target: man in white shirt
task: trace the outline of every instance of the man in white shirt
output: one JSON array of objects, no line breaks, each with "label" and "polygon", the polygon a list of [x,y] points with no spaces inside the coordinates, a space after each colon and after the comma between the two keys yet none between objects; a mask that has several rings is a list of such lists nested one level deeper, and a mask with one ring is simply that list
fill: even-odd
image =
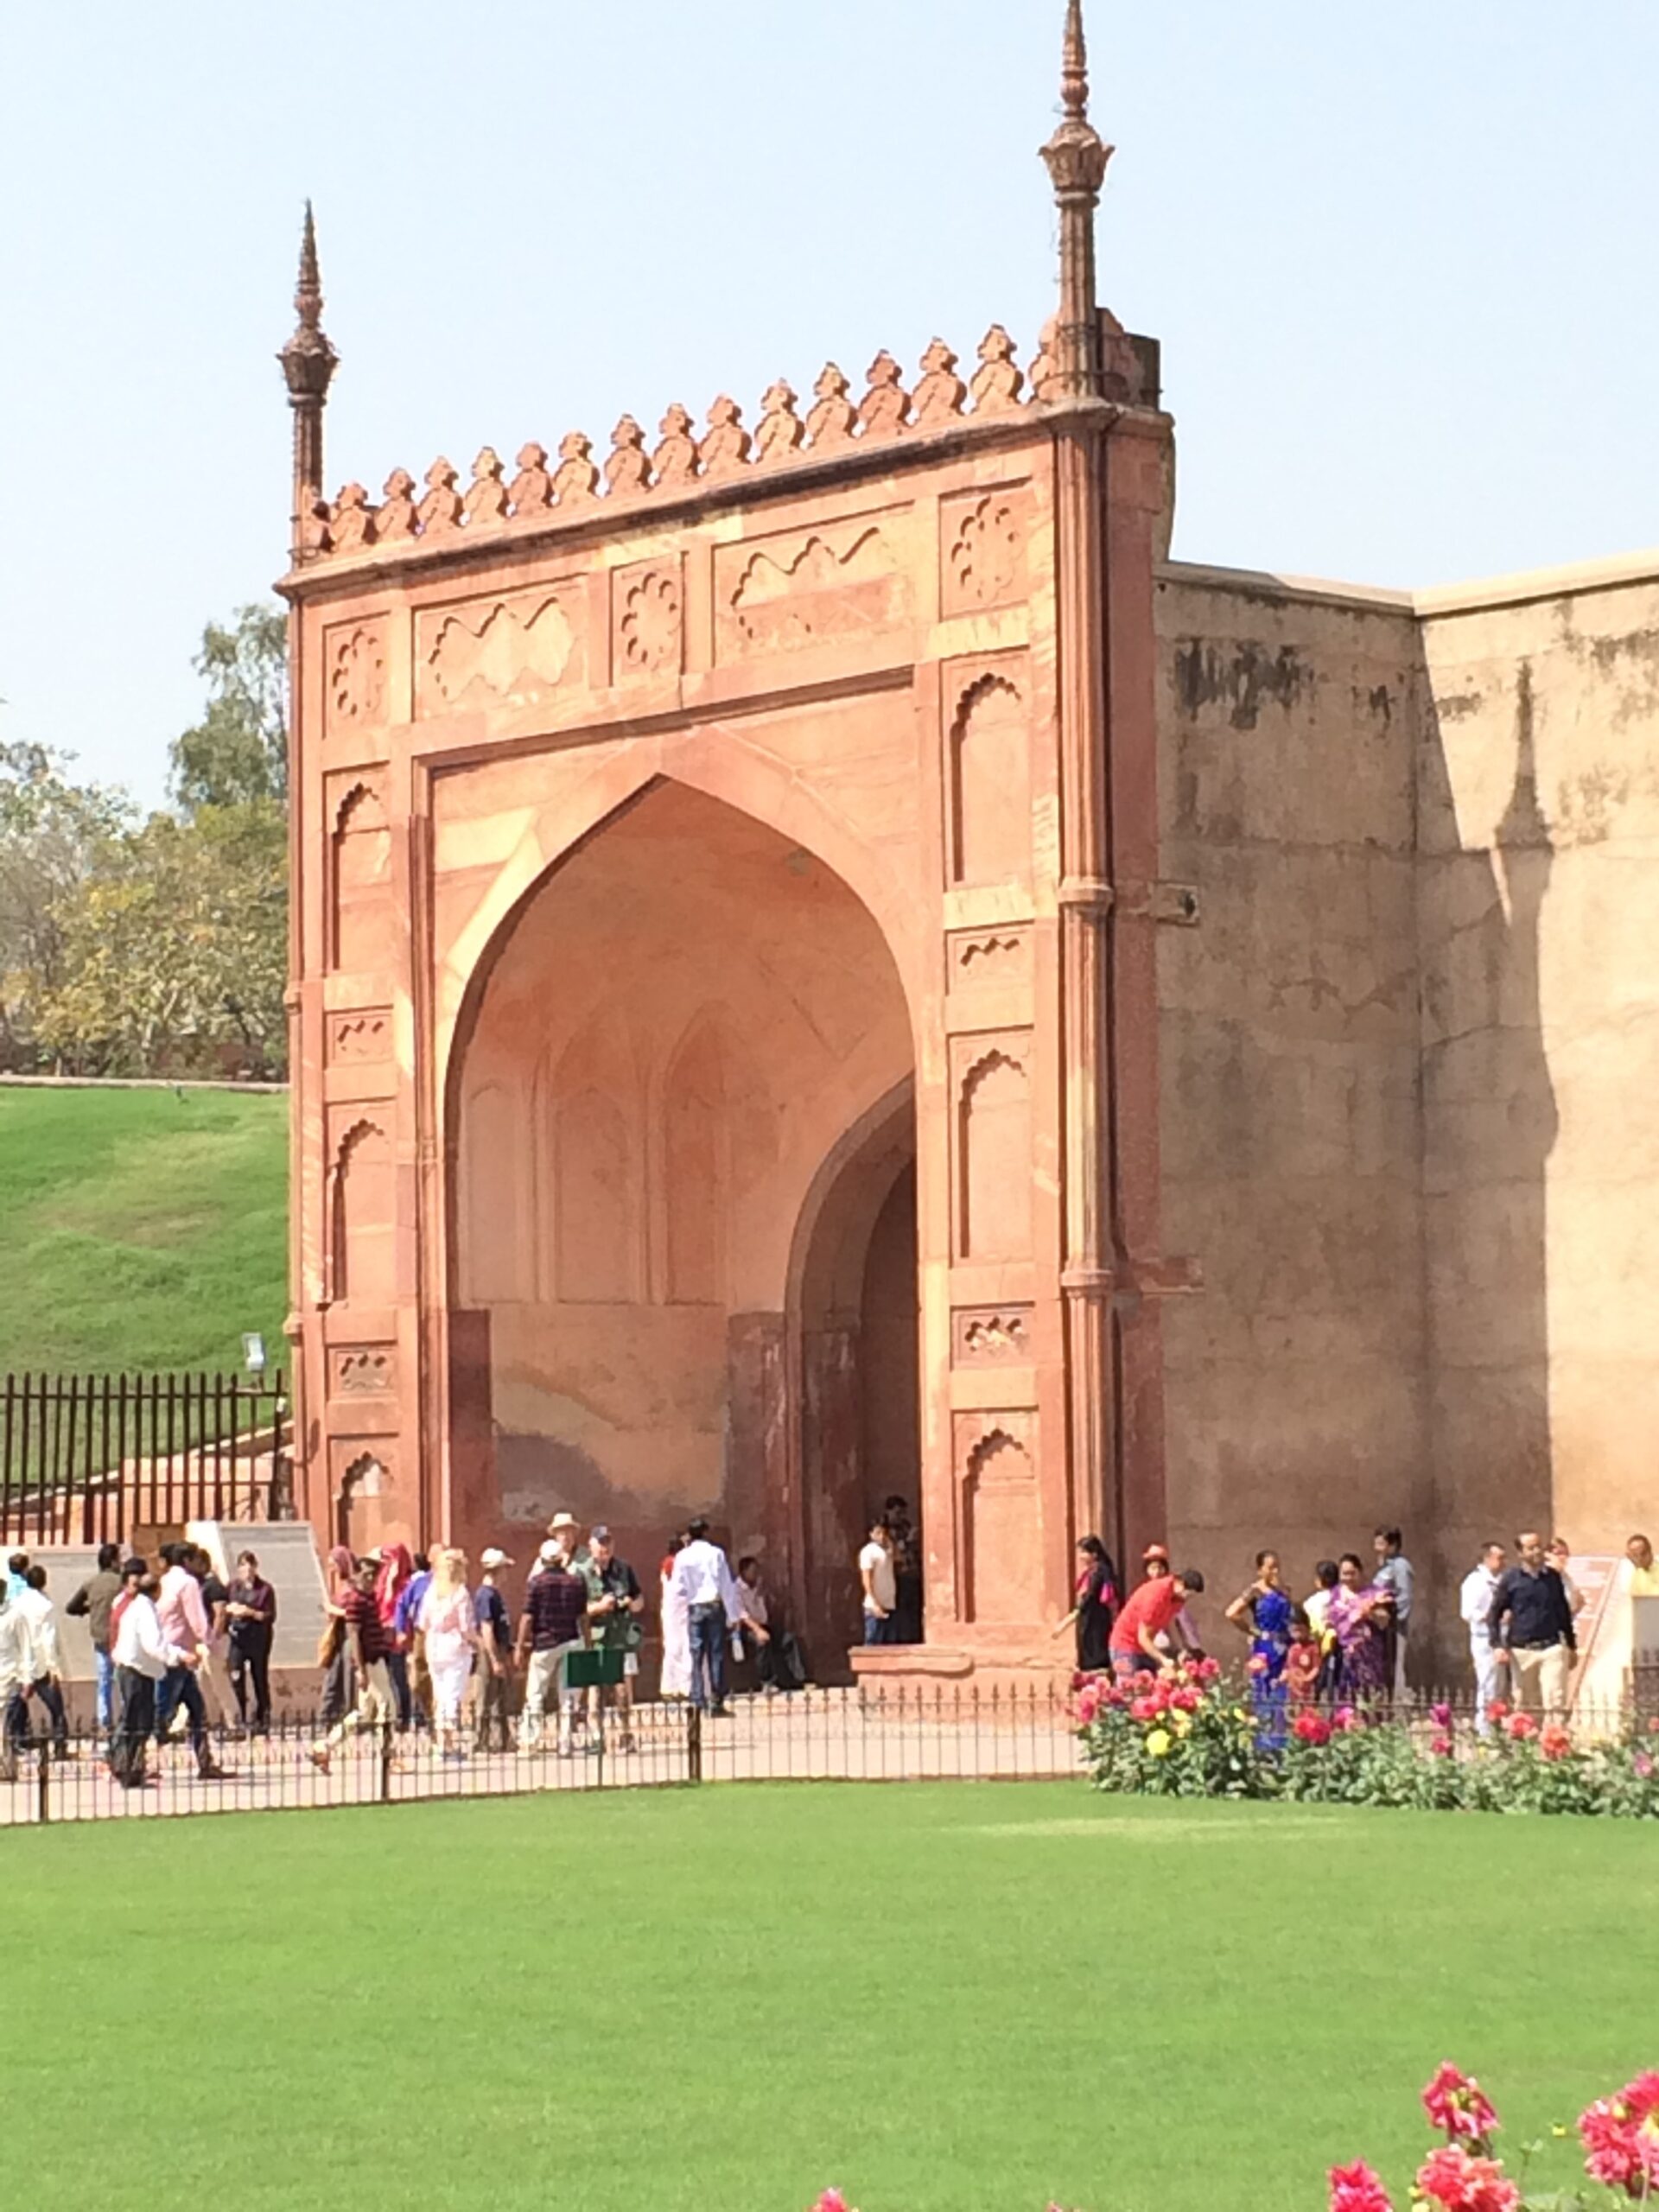
[{"label": "man in white shirt", "polygon": [[1501,1673],[1491,1637],[1490,1618],[1499,1581],[1506,1567],[1506,1548],[1496,1541],[1484,1545],[1479,1560],[1465,1578],[1460,1589],[1460,1614],[1467,1628],[1475,1679],[1478,1726],[1482,1735],[1489,1733],[1492,1725],[1487,1717],[1489,1706],[1499,1693]]},{"label": "man in white shirt", "polygon": [[35,1652],[35,1675],[21,1702],[25,1726],[28,1695],[38,1696],[50,1719],[55,1758],[62,1759],[68,1756],[67,1721],[61,1687],[62,1670],[56,1607],[47,1592],[47,1571],[37,1562],[25,1570],[25,1586],[10,1602],[26,1615]]},{"label": "man in white shirt", "polygon": [[145,1780],[145,1752],[149,1736],[156,1731],[157,1687],[176,1669],[190,1673],[197,1662],[195,1651],[184,1651],[166,1636],[156,1601],[161,1585],[148,1573],[133,1586],[131,1579],[143,1562],[128,1561],[123,1576],[132,1592],[120,1611],[113,1648],[119,1714],[111,1751],[110,1769],[117,1782],[127,1789],[142,1786]]},{"label": "man in white shirt", "polygon": [[690,1704],[716,1718],[726,1718],[726,1641],[733,1630],[746,1626],[762,1647],[770,1640],[767,1629],[747,1615],[724,1551],[709,1540],[708,1520],[699,1517],[688,1524],[688,1541],[675,1560],[671,1587],[683,1598],[687,1609],[690,1651]]},{"label": "man in white shirt", "polygon": [[155,1695],[155,1727],[158,1741],[165,1745],[175,1712],[181,1705],[187,1713],[191,1746],[203,1778],[219,1778],[224,1771],[213,1758],[207,1739],[205,1702],[196,1671],[209,1654],[210,1623],[200,1586],[190,1566],[195,1547],[177,1542],[163,1547],[162,1555],[167,1563],[156,1601],[162,1637],[180,1656],[166,1669]]},{"label": "man in white shirt", "polygon": [[16,1779],[18,1750],[27,1737],[27,1698],[39,1671],[29,1615],[12,1595],[0,1592],[0,1781]]},{"label": "man in white shirt", "polygon": [[868,1538],[857,1556],[862,1592],[863,1639],[866,1645],[887,1645],[894,1640],[897,1582],[889,1535],[884,1522],[878,1519],[870,1528]]}]

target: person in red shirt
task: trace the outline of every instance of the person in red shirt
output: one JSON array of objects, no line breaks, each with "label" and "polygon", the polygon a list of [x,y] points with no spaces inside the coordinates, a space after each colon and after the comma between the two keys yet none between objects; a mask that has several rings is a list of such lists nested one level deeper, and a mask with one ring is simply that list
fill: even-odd
[{"label": "person in red shirt", "polygon": [[1110,1634],[1109,1649],[1114,1674],[1122,1681],[1141,1672],[1156,1673],[1169,1663],[1172,1655],[1157,1640],[1174,1637],[1179,1650],[1186,1649],[1185,1636],[1178,1621],[1190,1595],[1204,1592],[1204,1576],[1194,1568],[1149,1578],[1133,1592],[1115,1620]]}]

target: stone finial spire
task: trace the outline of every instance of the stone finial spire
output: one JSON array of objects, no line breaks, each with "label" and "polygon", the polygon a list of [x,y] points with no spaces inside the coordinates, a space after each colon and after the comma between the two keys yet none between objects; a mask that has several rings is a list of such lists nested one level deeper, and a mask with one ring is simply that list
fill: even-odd
[{"label": "stone finial spire", "polygon": [[1082,0],[1067,0],[1062,66],[1062,121],[1041,154],[1051,175],[1060,218],[1060,300],[1054,347],[1055,373],[1049,396],[1056,397],[1098,397],[1102,390],[1101,348],[1096,279],[1095,213],[1112,151],[1089,121],[1089,87]]},{"label": "stone finial spire", "polygon": [[330,383],[338,361],[335,350],[320,326],[322,299],[313,212],[309,199],[306,201],[295,303],[298,319],[296,329],[279,355],[293,411],[293,503],[291,553],[296,561],[305,556],[311,515],[322,496],[323,468],[322,416]]}]

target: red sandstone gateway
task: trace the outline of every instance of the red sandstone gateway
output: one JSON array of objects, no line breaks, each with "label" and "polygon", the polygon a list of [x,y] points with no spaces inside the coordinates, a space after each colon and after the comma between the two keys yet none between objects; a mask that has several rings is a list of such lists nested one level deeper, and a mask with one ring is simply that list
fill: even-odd
[{"label": "red sandstone gateway", "polygon": [[926,1644],[861,1661],[886,1672],[963,1673],[1052,1663],[1076,1537],[1096,1529],[1127,1558],[1164,1526],[1160,1297],[1194,1279],[1160,1244],[1154,932],[1193,905],[1158,877],[1153,568],[1166,545],[1172,444],[1151,344],[1128,337],[1095,300],[1093,216],[1109,154],[1090,124],[1077,0],[1067,20],[1063,121],[1046,152],[1061,213],[1060,310],[1028,371],[994,324],[969,369],[936,340],[912,378],[884,353],[859,386],[831,363],[804,397],[779,380],[752,431],[730,397],[715,400],[702,433],[677,404],[652,436],[624,416],[602,461],[584,433],[429,470],[322,499],[321,416],[332,370],[308,213],[294,337],[283,356],[295,418],[292,665],[295,711],[295,1307],[302,1498],[317,1528],[353,1541],[529,1544],[556,1507],[607,1522],[641,1568],[694,1509],[757,1551],[827,1675],[858,1632],[857,1547],[890,1491],[911,1502],[925,1564]]}]

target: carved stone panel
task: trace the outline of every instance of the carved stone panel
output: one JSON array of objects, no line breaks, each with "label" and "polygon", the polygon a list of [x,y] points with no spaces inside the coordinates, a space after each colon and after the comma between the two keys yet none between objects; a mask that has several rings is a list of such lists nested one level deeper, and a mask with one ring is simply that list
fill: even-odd
[{"label": "carved stone panel", "polygon": [[355,1398],[387,1396],[395,1393],[397,1383],[397,1345],[388,1343],[361,1345],[334,1345],[329,1351],[329,1395],[333,1397]]},{"label": "carved stone panel", "polygon": [[1030,496],[1025,486],[971,493],[941,504],[941,610],[947,616],[982,612],[1019,602],[1027,595],[1027,547],[1030,518]]},{"label": "carved stone panel", "polygon": [[1028,670],[1024,653],[998,656],[982,663],[954,664],[946,692],[947,853],[950,882],[959,887],[1028,880],[1033,864]]},{"label": "carved stone panel", "polygon": [[721,547],[715,556],[717,652],[721,661],[741,660],[871,634],[900,626],[909,619],[912,586],[896,533],[904,517],[891,511]]},{"label": "carved stone panel", "polygon": [[1035,1463],[1036,1414],[1028,1408],[957,1414],[953,1425],[954,1461],[960,1497],[968,1618],[979,1624],[1011,1624],[1027,1621],[1035,1609],[1033,1593],[1041,1587],[1042,1523]]},{"label": "carved stone panel", "polygon": [[391,1008],[377,1007],[333,1012],[327,1016],[325,1030],[326,1064],[330,1067],[374,1064],[390,1059],[393,1050]]},{"label": "carved stone panel", "polygon": [[385,657],[387,625],[385,616],[372,616],[326,628],[322,636],[325,697],[324,726],[326,739],[334,739],[384,723],[386,714]]},{"label": "carved stone panel", "polygon": [[611,576],[613,677],[617,683],[638,676],[680,674],[683,665],[683,556],[676,554],[616,569]]},{"label": "carved stone panel", "polygon": [[1009,1304],[1002,1306],[957,1308],[952,1313],[952,1363],[960,1367],[1027,1364],[1033,1359],[1032,1310],[1028,1306]]},{"label": "carved stone panel", "polygon": [[953,994],[982,988],[1028,987],[1032,977],[1030,929],[1021,924],[952,931],[947,937],[947,990]]},{"label": "carved stone panel", "polygon": [[582,602],[574,587],[561,585],[423,610],[418,618],[416,658],[416,709],[424,717],[465,707],[535,705],[568,681],[578,681],[582,671]]},{"label": "carved stone panel", "polygon": [[1033,1122],[1030,1031],[1016,1031],[995,1034],[963,1035],[950,1040],[954,1102],[953,1253],[960,1262],[1001,1262],[1027,1260],[1033,1249]]}]

